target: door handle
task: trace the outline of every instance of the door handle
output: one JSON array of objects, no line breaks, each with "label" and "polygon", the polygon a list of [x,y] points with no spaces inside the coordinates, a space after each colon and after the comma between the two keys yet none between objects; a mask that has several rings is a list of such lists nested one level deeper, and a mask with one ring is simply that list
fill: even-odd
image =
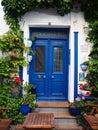
[{"label": "door handle", "polygon": [[44,74],[43,78],[46,79],[46,76]]},{"label": "door handle", "polygon": [[54,76],[52,74],[51,78],[54,79]]},{"label": "door handle", "polygon": [[41,79],[41,75],[38,75],[38,79]]}]

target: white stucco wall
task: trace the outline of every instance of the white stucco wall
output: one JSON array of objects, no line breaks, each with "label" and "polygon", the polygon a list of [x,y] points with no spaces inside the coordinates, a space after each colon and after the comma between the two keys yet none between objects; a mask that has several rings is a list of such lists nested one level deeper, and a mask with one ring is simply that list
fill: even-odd
[{"label": "white stucco wall", "polygon": [[[49,26],[48,23],[51,23],[51,27],[68,27],[70,28],[70,32],[69,45],[71,52],[70,59],[70,63],[71,63],[69,67],[69,79],[68,94],[68,98],[71,103],[74,99],[74,32],[78,32],[78,44],[79,42],[78,52],[79,56],[78,57],[78,72],[81,72],[80,64],[87,59],[87,58],[89,51],[88,45],[86,41],[85,41],[87,34],[84,33],[84,29],[83,28],[85,24],[84,16],[82,12],[78,12],[78,13],[73,12],[67,15],[63,16],[59,16],[54,10],[50,9],[51,10],[42,10],[32,11],[25,14],[22,18],[20,24],[21,24],[21,28],[24,32],[24,35],[27,39],[29,36],[29,27],[47,27]],[[24,74],[23,74],[25,78],[24,78],[27,82],[28,80],[28,75],[26,75],[26,71],[24,71]],[[26,70],[26,68],[23,69]]]},{"label": "white stucco wall", "polygon": [[3,8],[1,5],[1,0],[0,1],[0,35],[1,35],[7,32],[8,30],[8,26],[5,21],[4,19],[4,15]]},{"label": "white stucco wall", "polygon": [[[69,46],[69,47],[71,51],[70,59],[70,63],[71,63],[69,67],[69,78],[68,95],[68,99],[71,103],[74,99],[74,32],[78,32],[78,37],[79,35],[78,41],[79,45],[78,50],[79,57],[78,55],[78,69],[79,73],[81,71],[80,66],[81,63],[86,60],[89,53],[89,48],[87,42],[86,43],[85,39],[87,35],[84,32],[83,26],[84,28],[85,22],[84,17],[82,12],[78,12],[78,13],[73,12],[67,15],[63,16],[59,16],[54,10],[50,9],[51,10],[38,10],[29,12],[24,15],[20,20],[21,29],[24,31],[24,37],[27,38],[29,37],[29,27],[50,27],[48,24],[51,23],[51,27],[64,27],[69,27],[70,29]],[[3,18],[4,13],[2,8],[0,4],[0,35],[4,33],[8,30],[8,27],[5,22]],[[25,67],[23,73],[23,79],[26,81],[28,81],[27,68],[28,67]],[[24,40],[25,44],[26,44],[26,39]]]},{"label": "white stucco wall", "polygon": [[[4,19],[4,15],[3,8],[1,5],[1,0],[0,1],[0,36],[8,31],[8,26],[5,21]],[[0,58],[2,54],[0,51]]]}]

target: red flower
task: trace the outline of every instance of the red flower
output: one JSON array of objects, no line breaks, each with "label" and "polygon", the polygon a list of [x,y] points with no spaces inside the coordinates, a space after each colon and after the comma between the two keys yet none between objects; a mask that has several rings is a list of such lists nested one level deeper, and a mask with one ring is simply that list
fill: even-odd
[{"label": "red flower", "polygon": [[87,114],[85,113],[82,115],[87,116]]},{"label": "red flower", "polygon": [[97,88],[95,86],[91,86],[92,89]]},{"label": "red flower", "polygon": [[88,87],[88,84],[84,84],[85,87]]},{"label": "red flower", "polygon": [[90,95],[92,93],[88,91],[87,90],[86,95]]},{"label": "red flower", "polygon": [[82,85],[79,87],[81,91],[82,89],[83,91],[83,86]]},{"label": "red flower", "polygon": [[15,77],[14,80],[15,83],[19,83],[23,81],[19,78],[21,77]]}]

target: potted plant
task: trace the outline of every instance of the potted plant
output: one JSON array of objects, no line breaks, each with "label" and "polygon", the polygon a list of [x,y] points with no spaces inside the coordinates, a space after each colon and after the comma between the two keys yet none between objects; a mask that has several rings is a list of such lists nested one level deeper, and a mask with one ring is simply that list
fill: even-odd
[{"label": "potted plant", "polygon": [[72,103],[70,103],[69,107],[69,111],[72,116],[76,116],[80,114],[81,110],[82,106],[83,108],[85,104],[84,99],[85,101],[85,97],[82,97],[80,100],[80,97],[78,97],[74,100],[76,101]]},{"label": "potted plant", "polygon": [[8,79],[8,83],[10,87],[10,91],[11,97],[22,96],[22,82],[23,80],[18,76],[16,76],[10,79]]},{"label": "potted plant", "polygon": [[84,84],[80,84],[79,87],[79,89],[82,95],[85,96],[90,96],[92,92],[93,89],[95,89],[95,86],[89,86],[89,84],[85,83]]},{"label": "potted plant", "polygon": [[23,87],[24,93],[21,99],[20,110],[20,111],[23,115],[27,115],[31,110],[31,109],[35,109],[36,105],[36,95],[31,93],[30,89],[31,91],[31,88],[36,87],[34,85],[26,83]]}]

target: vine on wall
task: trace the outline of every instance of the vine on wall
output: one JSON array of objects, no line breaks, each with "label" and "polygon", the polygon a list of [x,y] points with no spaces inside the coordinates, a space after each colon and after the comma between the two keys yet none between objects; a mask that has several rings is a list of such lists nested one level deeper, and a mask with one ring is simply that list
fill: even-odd
[{"label": "vine on wall", "polygon": [[84,12],[85,19],[89,22],[89,31],[87,39],[91,44],[92,46],[92,48],[90,52],[88,62],[87,60],[88,68],[88,73],[87,78],[88,82],[90,85],[91,87],[92,85],[96,86],[96,90],[95,88],[92,93],[93,96],[98,97],[98,1],[94,0],[93,1],[89,0],[83,0],[82,3],[82,9]]},{"label": "vine on wall", "polygon": [[4,7],[5,17],[9,25],[10,23],[10,17],[12,20],[12,18],[16,20],[17,23],[18,19],[18,18],[25,14],[27,12],[33,10],[37,8],[51,8],[49,7],[55,8],[60,15],[62,15],[66,14],[70,12],[72,8],[72,4],[71,0],[24,0],[26,1],[22,0],[2,0],[2,6]]}]

